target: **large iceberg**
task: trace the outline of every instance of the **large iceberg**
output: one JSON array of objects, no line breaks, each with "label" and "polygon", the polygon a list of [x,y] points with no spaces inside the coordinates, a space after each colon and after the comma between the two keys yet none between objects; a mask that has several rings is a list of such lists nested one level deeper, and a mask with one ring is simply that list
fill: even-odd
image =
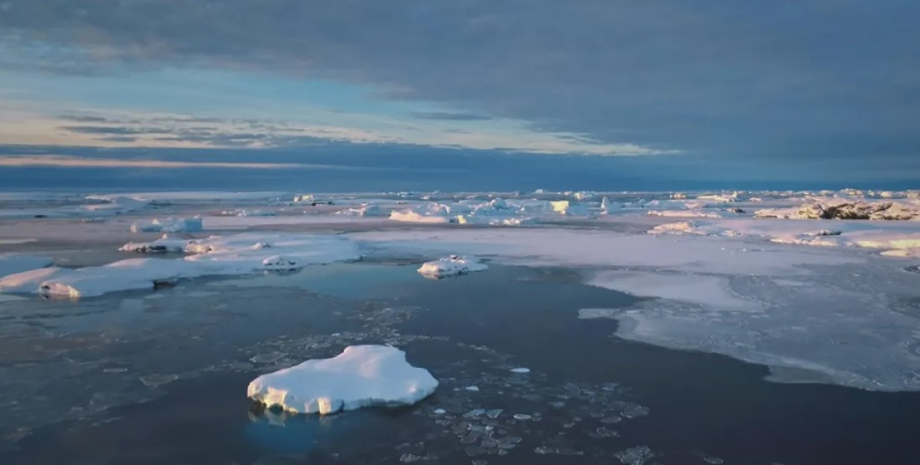
[{"label": "large iceberg", "polygon": [[418,273],[426,277],[435,278],[441,278],[466,274],[470,272],[483,271],[489,267],[484,264],[475,256],[468,256],[453,255],[434,261],[426,262],[418,269]]},{"label": "large iceberg", "polygon": [[414,367],[406,361],[405,352],[393,347],[374,345],[348,346],[340,355],[333,358],[310,360],[295,366],[258,377],[248,385],[247,396],[270,407],[280,407],[289,412],[329,414],[365,407],[400,407],[414,404],[432,394],[438,386],[438,382],[426,369]]}]

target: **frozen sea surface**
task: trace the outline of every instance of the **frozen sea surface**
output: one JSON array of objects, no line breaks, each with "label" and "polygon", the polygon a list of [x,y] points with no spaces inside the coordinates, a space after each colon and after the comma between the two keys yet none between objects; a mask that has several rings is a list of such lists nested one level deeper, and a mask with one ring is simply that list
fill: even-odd
[{"label": "frozen sea surface", "polygon": [[[84,463],[154,464],[171,463],[402,463],[423,460],[449,464],[490,463],[613,463],[647,449],[659,464],[705,463],[704,457],[730,463],[913,463],[920,458],[909,437],[920,424],[920,393],[886,394],[825,385],[788,385],[766,382],[767,369],[715,355],[665,349],[610,337],[617,329],[617,321],[576,319],[579,308],[629,309],[642,301],[625,294],[579,283],[579,275],[563,269],[534,269],[500,266],[459,279],[435,281],[418,278],[415,264],[335,264],[336,273],[312,275],[301,287],[235,286],[226,281],[200,280],[151,293],[133,292],[77,302],[36,300],[0,303],[4,324],[0,326],[0,388],[6,393],[0,425],[3,441],[0,459],[3,464]],[[441,384],[434,395],[414,406],[395,410],[362,410],[321,418],[267,411],[245,399],[245,387],[252,378],[312,358],[332,357],[348,344],[391,344],[406,352],[409,363],[429,369]],[[378,291],[373,297],[337,295],[341,284],[375,275],[394,283],[392,293]],[[819,449],[816,442],[836,445]]]}]

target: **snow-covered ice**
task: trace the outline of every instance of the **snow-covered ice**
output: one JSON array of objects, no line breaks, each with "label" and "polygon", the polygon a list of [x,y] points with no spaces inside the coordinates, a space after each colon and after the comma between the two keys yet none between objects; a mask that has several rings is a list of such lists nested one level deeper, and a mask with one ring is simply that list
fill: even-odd
[{"label": "snow-covered ice", "polygon": [[[53,267],[0,277],[0,292],[17,293],[34,293],[75,298],[96,296],[118,291],[154,288],[158,285],[203,276],[231,276],[263,271],[282,271],[298,269],[308,265],[350,260],[361,258],[355,243],[341,237],[324,235],[243,233],[229,236],[213,236],[203,239],[185,241],[182,251],[191,255],[178,259],[132,258],[100,266],[73,269]],[[150,243],[129,243],[121,248],[126,251],[154,253],[164,251],[178,251],[178,241],[166,238]]]},{"label": "snow-covered ice", "polygon": [[249,384],[247,392],[248,397],[272,407],[276,406],[293,413],[309,413],[329,414],[366,407],[397,407],[415,404],[433,393],[439,383],[426,369],[414,367],[407,362],[405,352],[390,346],[362,345],[348,347],[338,356],[328,359],[309,360],[298,365],[258,377]]},{"label": "snow-covered ice", "polygon": [[183,218],[177,219],[173,218],[159,219],[155,219],[148,221],[137,221],[131,225],[131,232],[138,233],[161,232],[167,233],[186,232],[197,232],[203,230],[202,220],[199,216],[194,218]]},{"label": "snow-covered ice", "polygon": [[426,277],[435,278],[442,278],[486,270],[489,267],[483,263],[476,256],[471,256],[451,255],[451,256],[432,261],[426,262],[418,269],[418,273]]}]

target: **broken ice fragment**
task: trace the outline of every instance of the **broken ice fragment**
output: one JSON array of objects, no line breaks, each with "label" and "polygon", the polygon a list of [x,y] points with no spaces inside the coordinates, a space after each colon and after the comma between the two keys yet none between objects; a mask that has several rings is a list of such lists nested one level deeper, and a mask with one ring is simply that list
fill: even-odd
[{"label": "broken ice fragment", "polygon": [[625,465],[643,465],[648,460],[654,456],[651,450],[645,446],[636,446],[617,453],[615,455],[619,460],[619,461]]},{"label": "broken ice fragment", "polygon": [[510,370],[511,372],[521,374],[525,374],[530,372],[530,369],[521,367],[522,368],[515,368]]}]

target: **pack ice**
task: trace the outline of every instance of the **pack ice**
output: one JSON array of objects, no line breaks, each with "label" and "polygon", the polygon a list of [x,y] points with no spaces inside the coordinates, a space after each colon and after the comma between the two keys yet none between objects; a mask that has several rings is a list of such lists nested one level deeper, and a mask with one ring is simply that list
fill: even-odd
[{"label": "pack ice", "polygon": [[334,358],[309,360],[298,365],[260,376],[248,385],[247,396],[270,407],[280,407],[289,412],[329,414],[366,407],[400,407],[414,404],[432,394],[438,385],[438,381],[425,369],[414,367],[406,361],[405,352],[393,347],[376,345],[348,346],[343,352]]},{"label": "pack ice", "polygon": [[41,268],[0,277],[0,292],[13,293],[38,293],[43,295],[75,298],[97,296],[112,292],[142,289],[152,289],[159,285],[204,276],[229,276],[268,271],[284,271],[300,269],[308,265],[329,263],[361,258],[355,243],[341,237],[320,235],[243,233],[229,236],[213,236],[201,239],[184,241],[165,237],[149,243],[128,243],[121,250],[141,253],[184,252],[191,255],[175,259],[136,258],[117,261],[106,265],[74,269],[57,267]]}]

